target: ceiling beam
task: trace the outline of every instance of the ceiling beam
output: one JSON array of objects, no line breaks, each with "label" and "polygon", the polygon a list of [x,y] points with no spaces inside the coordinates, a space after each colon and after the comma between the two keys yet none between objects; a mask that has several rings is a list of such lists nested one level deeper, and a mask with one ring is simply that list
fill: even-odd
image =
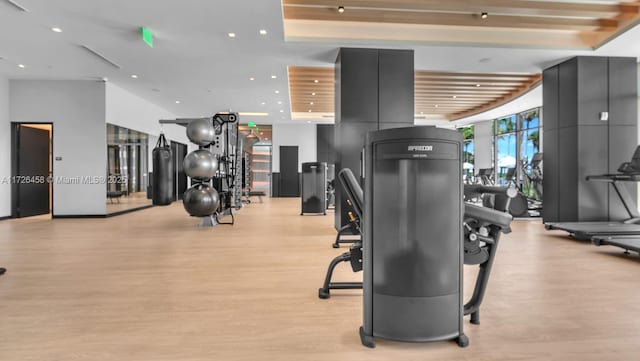
[{"label": "ceiling beam", "polygon": [[336,12],[334,8],[298,6],[285,6],[284,15],[286,19],[325,21],[336,21],[407,24],[453,26],[498,28],[546,29],[581,31],[593,31],[605,28],[616,28],[618,23],[616,19],[599,19],[548,17],[517,15],[491,15],[486,19],[482,19],[476,14],[417,12],[390,10],[378,10],[354,8],[341,14]]},{"label": "ceiling beam", "polygon": [[[340,4],[349,11],[356,8],[394,10],[445,12],[479,13],[486,12],[492,14],[548,16],[594,18],[608,18],[625,11],[631,11],[638,6],[633,4],[599,4],[588,1],[570,2],[495,0],[399,0],[390,1],[383,0],[341,0]],[[284,6],[306,6],[336,8],[338,3],[334,0],[283,0]]]}]

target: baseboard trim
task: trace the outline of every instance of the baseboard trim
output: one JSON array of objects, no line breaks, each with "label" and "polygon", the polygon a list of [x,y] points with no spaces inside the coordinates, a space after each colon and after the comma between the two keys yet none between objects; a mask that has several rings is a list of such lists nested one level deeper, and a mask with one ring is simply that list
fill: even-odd
[{"label": "baseboard trim", "polygon": [[95,219],[96,218],[106,218],[109,216],[105,214],[101,215],[53,215],[52,218],[55,219],[74,219],[91,218]]},{"label": "baseboard trim", "polygon": [[120,211],[107,214],[106,217],[107,218],[113,217],[125,214],[139,211],[155,207],[155,205],[146,205],[144,206],[138,207]]},{"label": "baseboard trim", "polygon": [[5,217],[0,217],[0,221],[11,219],[14,217],[11,216],[3,216]]}]

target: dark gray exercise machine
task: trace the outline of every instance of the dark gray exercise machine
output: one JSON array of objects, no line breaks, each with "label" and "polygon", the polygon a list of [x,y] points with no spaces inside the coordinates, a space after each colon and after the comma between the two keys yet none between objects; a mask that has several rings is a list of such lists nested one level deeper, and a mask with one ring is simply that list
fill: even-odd
[{"label": "dark gray exercise machine", "polygon": [[[362,224],[363,242],[363,324],[359,332],[364,346],[375,347],[374,337],[399,341],[418,342],[439,341],[455,339],[460,347],[468,346],[468,339],[463,330],[463,319],[465,312],[472,314],[472,321],[479,322],[479,308],[491,267],[490,262],[481,274],[486,283],[476,283],[476,291],[468,307],[464,306],[462,290],[463,286],[464,242],[467,231],[471,240],[498,245],[489,235],[498,235],[511,220],[510,215],[500,213],[495,233],[485,229],[475,232],[471,226],[466,230],[462,227],[465,208],[462,199],[462,163],[461,158],[462,140],[459,132],[431,127],[411,127],[368,132],[365,153],[364,219]],[[482,207],[472,210],[480,218]],[[491,257],[478,256],[479,261]],[[485,248],[486,255],[492,254]]]},{"label": "dark gray exercise machine", "polygon": [[[349,198],[345,198],[345,203],[349,209],[347,213],[348,217],[348,223],[340,228],[332,245],[333,248],[340,248],[340,244],[352,244],[356,242],[361,241],[360,224],[360,218],[354,213],[354,209],[353,202]],[[343,238],[349,236],[354,236],[358,237],[356,238]]]},{"label": "dark gray exercise machine", "polygon": [[[506,214],[506,208],[499,211],[466,203],[463,227],[465,233],[464,242],[464,265],[479,265],[480,267],[471,301],[464,305],[465,315],[471,315],[471,322],[479,325],[479,310],[488,282],[492,265],[496,254],[498,242],[501,234],[510,232],[510,225],[512,218]],[[324,299],[330,298],[330,289],[362,289],[362,282],[332,282],[333,272],[336,266],[344,262],[349,262],[354,273],[362,270],[362,241],[354,241],[348,252],[343,253],[332,260],[328,268],[323,285],[319,290],[319,298]],[[354,213],[349,212],[352,223],[359,235],[363,205],[362,190],[350,169],[345,169],[339,173],[339,181],[343,186],[347,197],[354,199],[350,204]],[[469,193],[481,195],[494,194],[501,194],[512,200],[517,193],[514,188],[476,185],[465,185],[465,194]]]},{"label": "dark gray exercise machine", "polygon": [[306,163],[302,163],[301,186],[301,215],[304,215],[305,213],[320,214],[326,215],[327,203],[327,193],[326,189],[327,181],[327,163],[323,162],[310,162]]},{"label": "dark gray exercise machine", "polygon": [[[324,299],[330,298],[330,289],[362,289],[362,282],[332,282],[333,272],[336,266],[344,262],[349,262],[353,272],[357,272],[362,271],[362,242],[360,238],[359,240],[353,241],[348,251],[336,257],[331,261],[327,271],[323,285],[319,290],[319,298]],[[353,208],[349,213],[350,224],[354,229],[354,234],[361,234],[360,221],[364,207],[363,194],[362,189],[350,169],[344,169],[338,174],[338,178],[349,201],[349,205]],[[339,248],[338,242],[345,243],[345,241],[335,240]]]},{"label": "dark gray exercise machine", "polygon": [[549,230],[562,230],[567,232],[577,239],[582,240],[591,240],[595,237],[599,237],[601,243],[596,244],[608,244],[602,242],[610,242],[614,237],[623,236],[615,243],[623,243],[629,241],[629,236],[635,236],[640,240],[640,214],[637,209],[636,203],[623,183],[628,182],[640,182],[640,146],[638,146],[635,151],[631,161],[623,163],[618,169],[619,173],[588,176],[587,181],[598,181],[610,183],[622,202],[628,214],[628,218],[620,221],[584,222],[570,222],[546,223],[545,228]]}]

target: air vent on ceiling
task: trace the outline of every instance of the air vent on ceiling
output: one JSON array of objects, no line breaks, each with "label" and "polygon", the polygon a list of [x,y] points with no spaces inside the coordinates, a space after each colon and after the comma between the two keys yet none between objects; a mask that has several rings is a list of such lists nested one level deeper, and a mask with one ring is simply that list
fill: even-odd
[{"label": "air vent on ceiling", "polygon": [[88,51],[90,53],[98,57],[105,62],[118,69],[122,68],[116,63],[95,50],[85,45],[81,45],[81,47]]},{"label": "air vent on ceiling", "polygon": [[5,0],[5,1],[19,10],[25,12],[29,12],[29,10],[24,7],[16,2],[12,0]]}]

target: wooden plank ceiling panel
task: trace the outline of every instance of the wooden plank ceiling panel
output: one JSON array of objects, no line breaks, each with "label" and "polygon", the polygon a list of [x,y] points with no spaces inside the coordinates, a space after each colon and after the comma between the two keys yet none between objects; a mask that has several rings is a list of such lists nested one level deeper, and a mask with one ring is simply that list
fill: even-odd
[{"label": "wooden plank ceiling panel", "polygon": [[[451,121],[495,108],[527,92],[539,84],[541,78],[541,74],[493,74],[459,73],[428,71],[415,71],[415,114],[442,115]],[[291,112],[296,113],[334,114],[334,90],[335,84],[333,68],[299,67],[291,66],[289,70],[289,81],[291,100]]]},{"label": "wooden plank ceiling panel", "polygon": [[[557,41],[563,41],[565,45],[596,48],[640,22],[640,2],[632,0],[618,1],[609,0],[595,2],[587,0],[565,1],[498,0],[396,0],[392,1],[378,0],[283,0],[283,11],[286,25],[288,21],[304,22],[314,33],[314,37],[322,37],[322,29],[328,29],[341,23],[355,23],[411,25],[418,29],[426,27],[441,27],[458,30],[465,34],[465,42],[486,44],[487,31],[505,30],[499,40],[492,40],[503,45],[540,46],[539,36],[547,37],[550,47]],[[304,32],[287,34],[289,28],[285,25],[285,36],[295,38],[305,37]],[[360,34],[346,32],[340,36],[346,39],[357,39]],[[451,42],[452,38],[429,39],[423,41]],[[336,33],[327,31],[326,37],[334,37]],[[300,31],[300,27],[292,27],[291,32]],[[576,35],[567,39],[567,33]],[[417,39],[396,39],[400,41]],[[344,11],[338,11],[339,5]]]}]

